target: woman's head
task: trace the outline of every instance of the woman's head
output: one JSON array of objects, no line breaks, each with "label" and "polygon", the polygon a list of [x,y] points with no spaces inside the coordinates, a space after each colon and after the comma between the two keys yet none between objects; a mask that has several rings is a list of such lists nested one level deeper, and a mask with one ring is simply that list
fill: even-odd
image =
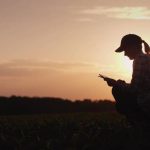
[{"label": "woman's head", "polygon": [[144,45],[145,51],[148,55],[150,51],[150,48],[148,44],[144,41],[142,39],[140,36],[133,34],[128,34],[126,35],[121,39],[121,43],[119,48],[115,50],[117,51],[115,52],[123,52],[124,50],[126,57],[127,55],[130,59],[134,59],[135,58],[137,54],[142,53],[142,42]]}]

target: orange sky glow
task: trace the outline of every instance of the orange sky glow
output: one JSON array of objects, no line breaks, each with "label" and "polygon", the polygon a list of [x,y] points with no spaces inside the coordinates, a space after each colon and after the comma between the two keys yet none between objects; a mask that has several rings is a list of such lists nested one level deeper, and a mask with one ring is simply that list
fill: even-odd
[{"label": "orange sky glow", "polygon": [[119,47],[121,38],[126,34],[131,33],[137,34],[150,44],[150,35],[149,31],[150,21],[150,5],[149,0],[112,0],[108,1],[104,0],[93,0],[89,1],[85,0],[20,0],[6,0],[4,1],[0,1],[0,52],[0,95],[7,96],[15,95],[26,96],[43,96],[67,98],[72,100],[89,98],[90,99],[108,99],[113,100],[111,93],[111,89],[103,80],[98,78],[99,73],[109,76],[115,79],[122,79],[129,83],[132,75],[132,61],[125,57],[123,53],[118,54],[114,52],[117,47]]}]

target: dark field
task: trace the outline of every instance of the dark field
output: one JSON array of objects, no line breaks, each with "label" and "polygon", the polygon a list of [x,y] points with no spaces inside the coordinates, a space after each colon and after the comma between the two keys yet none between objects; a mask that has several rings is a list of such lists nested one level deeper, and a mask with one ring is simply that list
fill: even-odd
[{"label": "dark field", "polygon": [[135,149],[137,150],[142,149],[146,149],[149,145],[149,136],[141,128],[135,127],[130,126],[127,122],[124,117],[114,112],[106,113],[73,113],[68,114],[32,115],[27,116],[23,115],[13,116],[0,116],[0,149],[3,150],[64,150],[130,150]]}]

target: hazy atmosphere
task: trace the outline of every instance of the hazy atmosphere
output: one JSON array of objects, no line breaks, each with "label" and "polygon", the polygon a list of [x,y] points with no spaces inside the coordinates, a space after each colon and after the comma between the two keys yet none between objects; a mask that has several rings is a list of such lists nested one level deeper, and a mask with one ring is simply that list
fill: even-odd
[{"label": "hazy atmosphere", "polygon": [[119,47],[122,36],[129,33],[134,33],[139,35],[150,44],[150,35],[149,31],[150,23],[150,5],[149,0],[88,0],[6,0],[0,0],[0,67],[0,95],[8,96],[12,95],[31,96],[49,96],[76,99],[82,99],[86,98],[95,99],[109,99],[113,100],[111,93],[111,88],[107,86],[103,80],[98,78],[99,73],[110,76],[116,79],[120,78],[130,82],[132,71],[132,63],[123,54],[118,54],[114,52],[117,47]]}]

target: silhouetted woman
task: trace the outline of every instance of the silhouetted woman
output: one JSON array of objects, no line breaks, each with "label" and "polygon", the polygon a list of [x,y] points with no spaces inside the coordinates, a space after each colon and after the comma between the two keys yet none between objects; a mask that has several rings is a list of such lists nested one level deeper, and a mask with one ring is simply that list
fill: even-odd
[{"label": "silhouetted woman", "polygon": [[[139,36],[134,34],[126,34],[121,40],[121,42],[120,47],[115,50],[115,52],[124,52],[125,57],[126,55],[131,60],[133,60],[133,68],[132,79],[130,84],[127,84],[125,81],[121,80],[115,81],[117,82],[111,86],[113,86],[112,91],[112,93],[116,101],[116,107],[119,112],[124,114],[129,118],[138,120],[138,121],[149,118],[150,114],[150,57],[149,52],[150,54],[150,48],[148,44]],[[110,87],[111,85],[111,80],[106,81]],[[142,49],[142,48],[144,45],[144,53]]]}]

